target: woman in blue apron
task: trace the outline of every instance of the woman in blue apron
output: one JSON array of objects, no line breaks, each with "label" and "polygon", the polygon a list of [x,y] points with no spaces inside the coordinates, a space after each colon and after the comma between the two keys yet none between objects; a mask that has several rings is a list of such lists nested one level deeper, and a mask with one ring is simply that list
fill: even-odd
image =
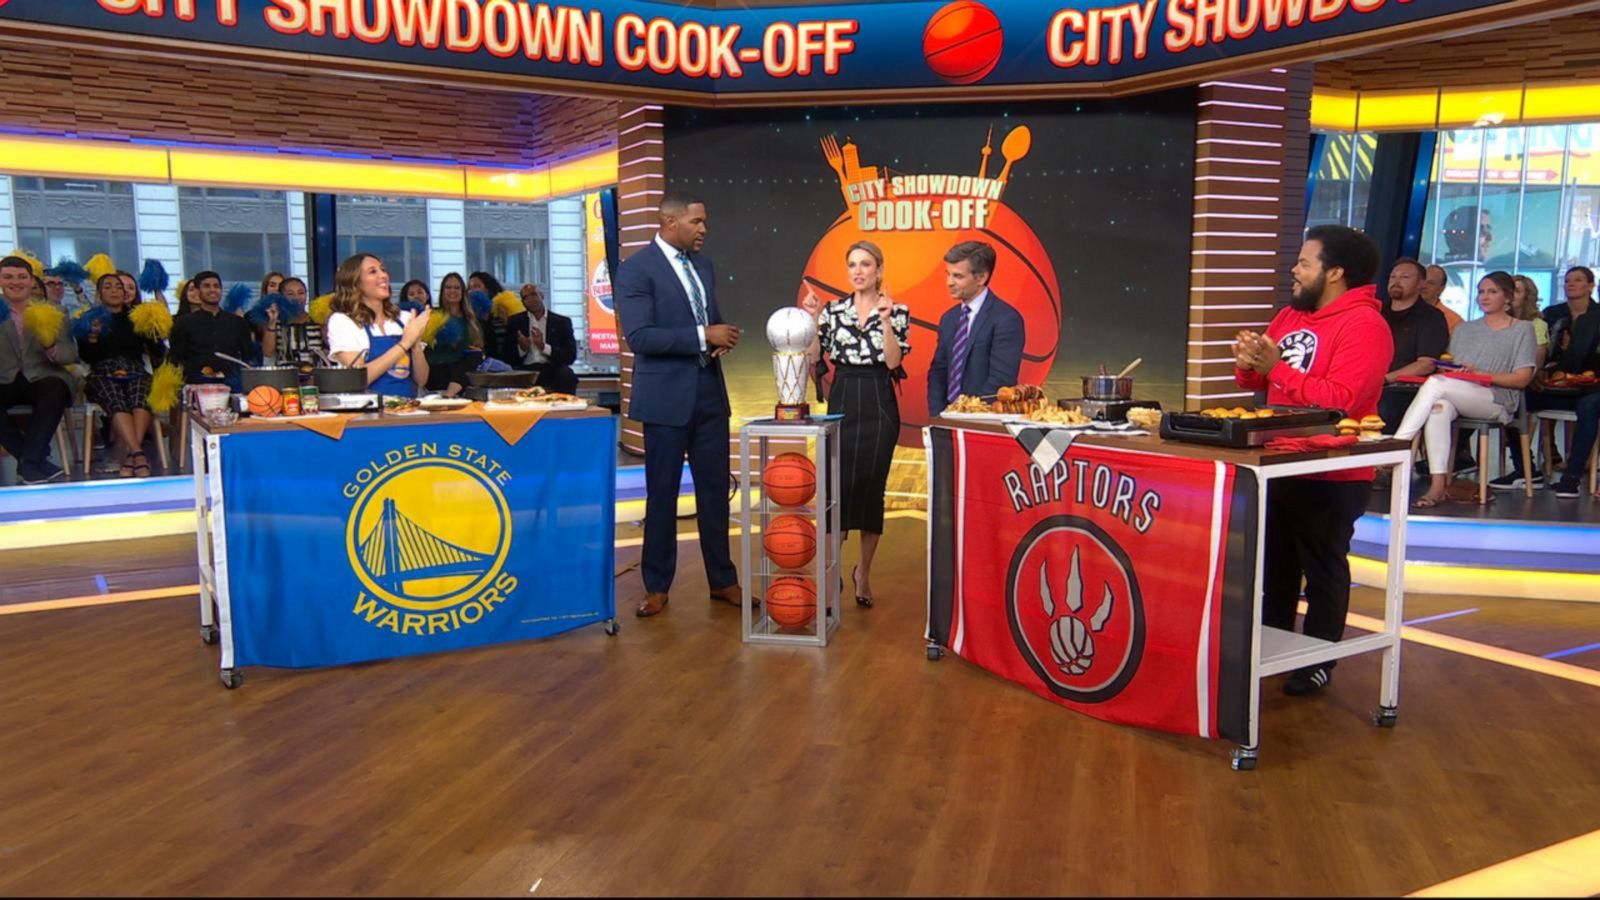
[{"label": "woman in blue apron", "polygon": [[429,371],[422,340],[430,312],[402,313],[393,300],[389,275],[378,257],[358,253],[344,261],[336,272],[332,313],[326,327],[329,349],[334,358],[343,366],[365,366],[370,391],[381,395],[415,397],[428,378]]}]

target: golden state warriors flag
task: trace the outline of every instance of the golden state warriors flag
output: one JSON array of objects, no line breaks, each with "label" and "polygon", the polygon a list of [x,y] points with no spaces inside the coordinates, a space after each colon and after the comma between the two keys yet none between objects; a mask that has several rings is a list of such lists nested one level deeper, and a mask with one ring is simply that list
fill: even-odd
[{"label": "golden state warriors flag", "polygon": [[222,470],[228,567],[229,609],[236,665],[325,666],[547,636],[614,617],[614,524],[616,419],[596,417],[548,419],[511,447],[482,422],[351,428],[337,443],[301,430],[224,435]]}]

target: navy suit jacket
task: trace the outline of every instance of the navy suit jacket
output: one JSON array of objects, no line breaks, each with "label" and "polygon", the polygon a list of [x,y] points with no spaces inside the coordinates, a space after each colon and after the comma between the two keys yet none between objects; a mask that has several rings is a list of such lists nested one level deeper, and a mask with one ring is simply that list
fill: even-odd
[{"label": "navy suit jacket", "polygon": [[[1021,314],[991,291],[969,327],[968,353],[959,393],[985,397],[993,395],[1002,387],[1017,384],[1025,339],[1025,327]],[[929,370],[928,403],[930,416],[937,416],[947,406],[951,354],[960,320],[960,303],[945,312],[939,322],[937,348]]]},{"label": "navy suit jacket", "polygon": [[[644,423],[677,426],[687,425],[693,415],[699,374],[700,342],[691,300],[678,277],[676,260],[669,260],[653,240],[622,263],[613,281],[614,299],[621,329],[634,356],[633,381],[627,417]],[[715,274],[709,261],[699,254],[691,254],[691,261],[704,287],[708,324],[725,323],[715,298]],[[718,381],[725,415],[731,413],[719,359],[709,363]]]}]

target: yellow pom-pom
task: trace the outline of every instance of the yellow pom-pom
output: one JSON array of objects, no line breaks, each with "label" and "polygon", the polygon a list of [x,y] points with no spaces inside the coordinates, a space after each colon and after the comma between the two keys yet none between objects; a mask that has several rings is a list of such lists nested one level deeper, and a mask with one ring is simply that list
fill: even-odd
[{"label": "yellow pom-pom", "polygon": [[27,261],[34,275],[41,278],[44,277],[44,271],[45,267],[39,259],[26,250],[20,248],[16,248],[6,255],[20,258]]},{"label": "yellow pom-pom", "polygon": [[330,293],[314,298],[309,305],[308,314],[312,321],[319,325],[325,325],[332,314],[331,307],[334,295]]},{"label": "yellow pom-pom", "polygon": [[165,363],[156,368],[152,376],[150,393],[147,397],[147,403],[151,410],[158,414],[164,414],[176,407],[184,382],[183,369],[172,363]]},{"label": "yellow pom-pom", "polygon": [[56,344],[67,324],[67,317],[64,311],[48,303],[35,302],[27,307],[23,315],[25,329],[44,347],[50,347]]},{"label": "yellow pom-pom", "polygon": [[492,298],[494,317],[507,319],[526,310],[519,295],[510,291],[503,291]]},{"label": "yellow pom-pom", "polygon": [[132,308],[130,315],[130,321],[136,334],[149,340],[162,340],[170,335],[173,324],[173,317],[165,304],[158,302],[146,302]]},{"label": "yellow pom-pom", "polygon": [[444,309],[434,309],[424,329],[422,339],[425,344],[432,346],[436,335],[440,330],[452,318]]},{"label": "yellow pom-pom", "polygon": [[90,273],[90,283],[98,285],[99,279],[104,275],[116,271],[116,266],[107,254],[102,253],[94,256],[85,264],[84,269]]}]

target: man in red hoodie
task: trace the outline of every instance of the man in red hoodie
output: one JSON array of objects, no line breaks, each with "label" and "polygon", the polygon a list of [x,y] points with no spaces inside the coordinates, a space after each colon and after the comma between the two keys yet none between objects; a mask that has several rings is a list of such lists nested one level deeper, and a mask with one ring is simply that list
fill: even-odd
[{"label": "man in red hoodie", "polygon": [[[1335,409],[1354,419],[1376,414],[1393,346],[1377,297],[1374,281],[1381,259],[1375,244],[1361,232],[1343,226],[1325,225],[1309,229],[1293,272],[1293,295],[1289,305],[1276,315],[1264,336],[1251,331],[1240,332],[1235,345],[1236,381],[1243,389],[1266,391],[1269,405]],[[1263,591],[1263,625],[1293,632],[1302,577],[1308,606],[1303,631],[1308,636],[1334,642],[1342,639],[1349,602],[1350,572],[1347,556],[1355,522],[1365,509],[1375,471],[1369,468],[1271,481],[1268,488]],[[1329,683],[1334,662],[1297,670],[1284,685],[1286,694],[1312,694]]]}]

